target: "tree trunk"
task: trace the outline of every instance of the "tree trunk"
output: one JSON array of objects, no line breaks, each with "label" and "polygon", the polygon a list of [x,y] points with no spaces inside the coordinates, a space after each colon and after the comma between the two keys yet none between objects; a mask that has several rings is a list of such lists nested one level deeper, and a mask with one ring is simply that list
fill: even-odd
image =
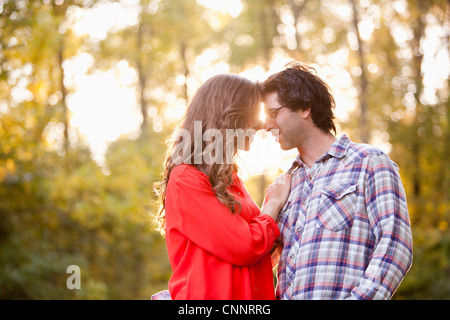
[{"label": "tree trunk", "polygon": [[63,114],[62,119],[64,126],[64,149],[66,155],[69,151],[69,124],[70,122],[69,113],[66,101],[67,95],[67,90],[64,83],[64,71],[63,67],[64,57],[64,38],[61,34],[59,40],[58,57],[59,79],[59,85],[62,97],[61,96],[61,100],[62,114]]},{"label": "tree trunk", "polygon": [[138,82],[139,100],[141,111],[142,119],[141,128],[141,132],[145,131],[148,125],[147,108],[147,103],[144,96],[144,93],[146,85],[146,74],[144,71],[143,64],[141,60],[141,50],[143,43],[142,24],[139,22],[137,30],[137,46],[136,61],[136,65],[138,76]]},{"label": "tree trunk", "polygon": [[301,44],[301,36],[297,28],[299,23],[300,17],[300,15],[306,2],[306,0],[304,0],[301,4],[297,4],[297,1],[293,0],[290,0],[289,3],[292,14],[293,14],[295,31],[296,47],[297,48],[295,54],[294,52],[294,57],[297,59],[301,60],[301,55],[302,51]]},{"label": "tree trunk", "polygon": [[370,137],[370,132],[368,126],[367,118],[368,100],[368,84],[366,72],[366,66],[364,53],[363,48],[363,42],[361,38],[358,25],[360,21],[355,0],[350,0],[352,6],[353,14],[353,26],[357,37],[358,45],[358,50],[359,64],[361,71],[359,87],[360,86],[359,100],[360,110],[359,127],[361,142],[365,143],[369,143]]},{"label": "tree trunk", "polygon": [[420,101],[420,96],[423,90],[423,77],[421,69],[423,58],[423,54],[420,47],[420,43],[425,31],[425,27],[422,19],[423,9],[422,0],[416,0],[417,9],[413,18],[412,25],[414,37],[411,41],[411,47],[413,54],[412,64],[413,70],[415,90],[414,96],[416,101],[415,120],[413,125],[415,129],[413,133],[417,136],[412,140],[412,154],[414,166],[413,173],[413,195],[414,211],[414,216],[417,217],[421,214],[421,197],[422,193],[421,178],[421,139],[419,134],[419,130],[421,125],[420,119],[423,112],[423,107]]},{"label": "tree trunk", "polygon": [[187,47],[186,42],[184,39],[181,43],[180,50],[180,54],[183,64],[184,74],[185,80],[183,88],[183,98],[185,99],[186,103],[187,105],[188,103],[188,98],[189,100],[188,91],[188,87],[187,82],[190,72],[188,63],[187,58]]},{"label": "tree trunk", "polygon": [[261,34],[261,38],[263,55],[264,59],[263,63],[264,65],[264,69],[267,70],[269,69],[270,54],[271,44],[269,43],[266,35],[267,33],[264,27],[263,26],[265,25],[266,21],[266,16],[263,7],[260,12],[260,23],[262,27],[263,31]]}]

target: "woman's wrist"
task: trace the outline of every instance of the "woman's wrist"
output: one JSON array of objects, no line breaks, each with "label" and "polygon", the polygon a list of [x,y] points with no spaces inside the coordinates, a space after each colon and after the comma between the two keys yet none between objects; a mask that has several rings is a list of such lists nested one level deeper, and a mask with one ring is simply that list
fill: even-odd
[{"label": "woman's wrist", "polygon": [[282,204],[277,201],[272,200],[264,203],[261,210],[261,214],[265,214],[270,216],[276,221],[278,217],[279,213],[279,212],[282,208]]}]

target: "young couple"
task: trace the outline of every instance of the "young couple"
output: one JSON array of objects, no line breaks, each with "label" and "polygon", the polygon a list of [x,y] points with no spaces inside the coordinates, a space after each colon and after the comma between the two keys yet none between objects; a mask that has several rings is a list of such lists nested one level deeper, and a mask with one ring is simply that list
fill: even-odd
[{"label": "young couple", "polygon": [[[208,80],[199,88],[188,107],[181,128],[190,135],[175,136],[165,164],[164,179],[161,185],[162,208],[158,218],[165,235],[170,263],[173,273],[167,290],[154,295],[152,299],[236,300],[241,299],[390,299],[412,264],[412,240],[405,194],[396,165],[388,156],[373,146],[354,143],[345,135],[337,138],[333,117],[334,100],[327,85],[308,67],[299,63],[291,63],[282,71],[257,84],[236,75],[218,75]],[[278,177],[267,190],[261,210],[254,202],[236,173],[237,167],[234,161],[203,161],[231,151],[228,139],[212,148],[211,144],[231,130],[260,129],[277,130],[279,144],[283,150],[297,148],[299,153],[289,172]],[[224,134],[198,140],[198,133],[194,132],[194,123],[202,125],[201,133],[213,129]],[[250,142],[239,143],[239,134],[230,141],[234,157],[239,145],[248,151]],[[259,122],[261,100],[264,104],[266,117],[264,125]],[[272,268],[278,266],[276,291],[273,282]],[[217,151],[217,146],[224,147],[223,153]]]}]

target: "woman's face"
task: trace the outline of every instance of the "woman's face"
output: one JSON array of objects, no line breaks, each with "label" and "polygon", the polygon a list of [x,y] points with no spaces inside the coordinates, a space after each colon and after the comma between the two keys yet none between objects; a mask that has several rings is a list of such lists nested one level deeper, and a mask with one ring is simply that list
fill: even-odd
[{"label": "woman's face", "polygon": [[253,142],[255,134],[259,130],[263,128],[263,123],[260,118],[260,109],[257,107],[255,107],[255,110],[252,115],[248,119],[246,128],[241,129],[244,132],[238,135],[238,139],[242,139],[242,141],[238,141],[237,148],[241,150],[248,151],[250,150],[251,143]]}]

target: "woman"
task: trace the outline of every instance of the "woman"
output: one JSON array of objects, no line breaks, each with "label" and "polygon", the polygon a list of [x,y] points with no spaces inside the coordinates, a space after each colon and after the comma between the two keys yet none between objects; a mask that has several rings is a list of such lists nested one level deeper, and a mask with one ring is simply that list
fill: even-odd
[{"label": "woman", "polygon": [[[268,188],[262,211],[254,202],[236,173],[238,168],[234,160],[239,147],[248,151],[250,141],[242,141],[251,136],[243,134],[258,128],[261,96],[255,83],[236,75],[218,75],[208,80],[199,88],[188,107],[180,129],[175,136],[165,164],[164,179],[160,185],[161,191],[162,208],[158,218],[161,230],[165,231],[168,254],[173,273],[169,283],[171,299],[275,299],[270,252],[279,233],[275,221],[288,196],[290,184],[290,175],[281,176]],[[214,138],[207,136],[206,132],[213,132]]]}]

